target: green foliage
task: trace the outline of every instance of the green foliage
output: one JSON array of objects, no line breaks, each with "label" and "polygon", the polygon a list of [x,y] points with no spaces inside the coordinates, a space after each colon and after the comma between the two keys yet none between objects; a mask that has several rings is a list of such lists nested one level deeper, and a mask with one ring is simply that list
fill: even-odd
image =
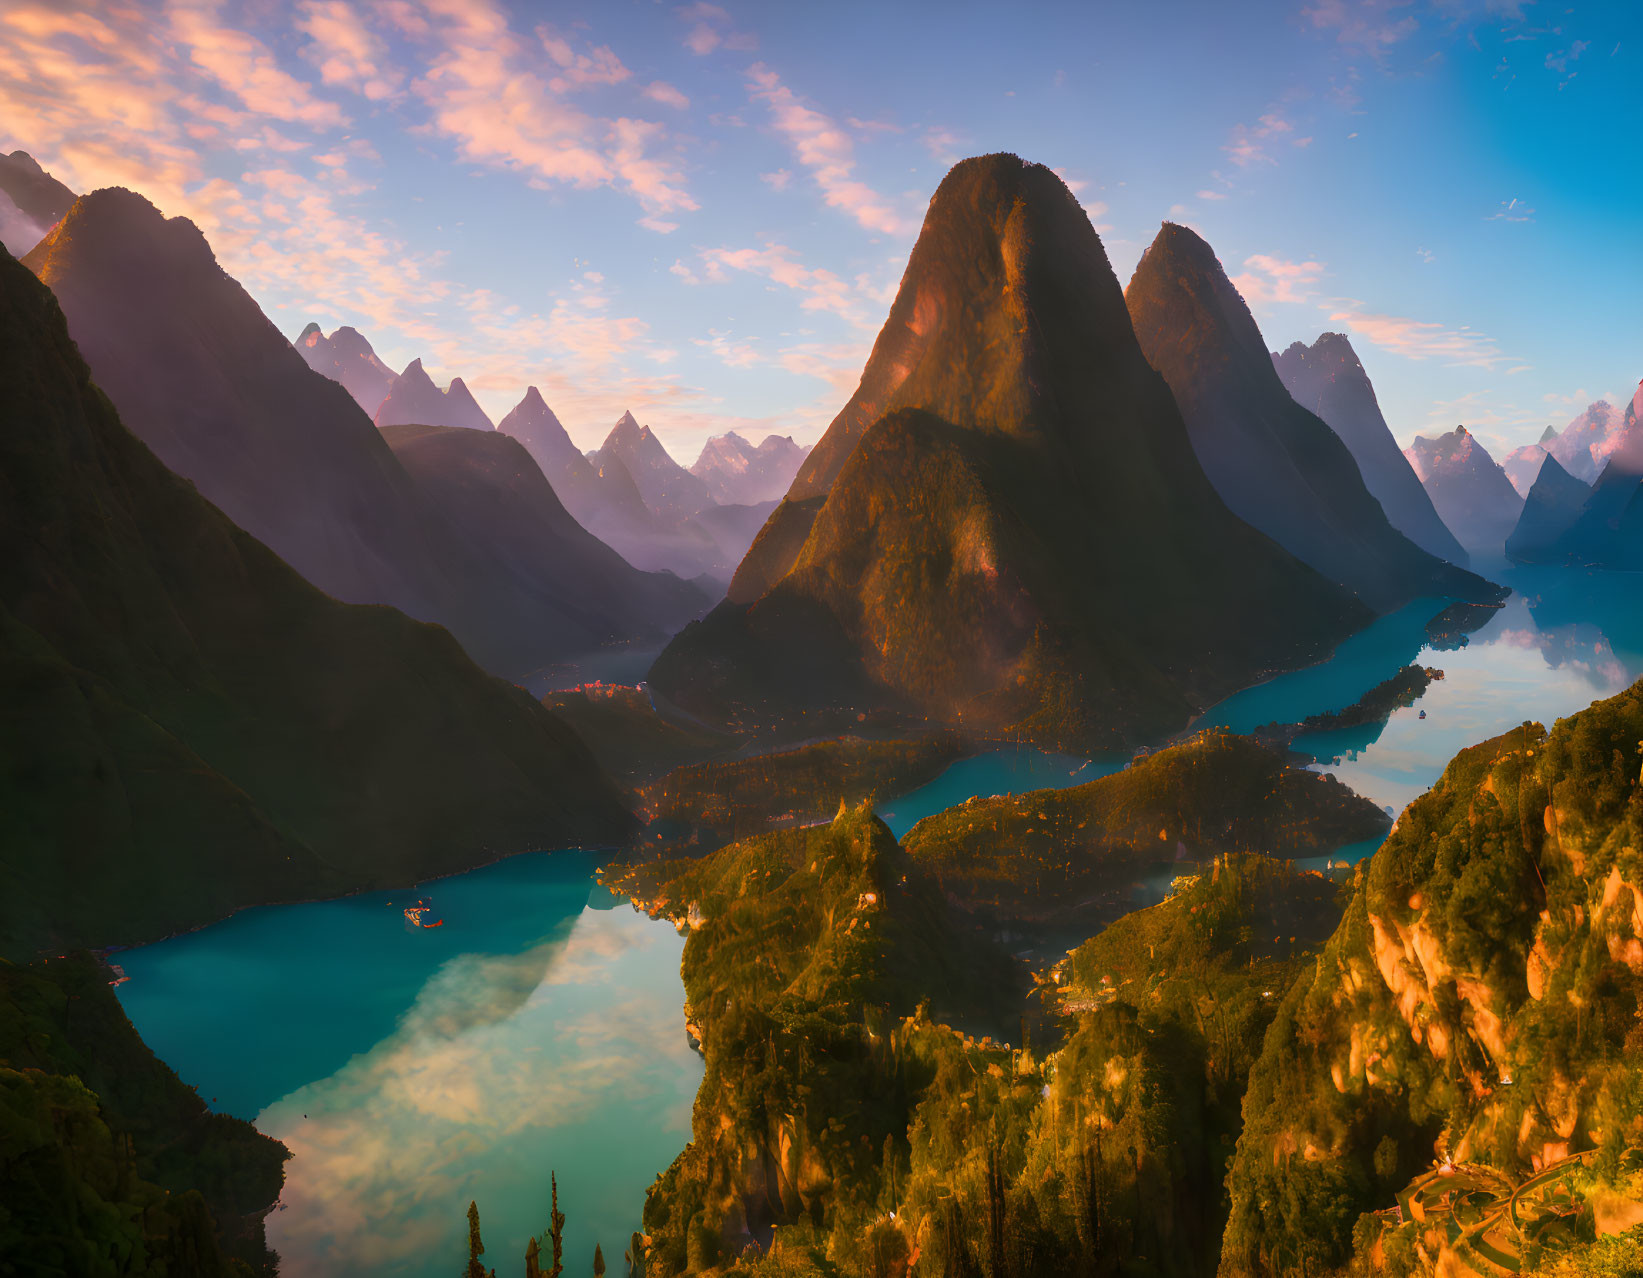
[{"label": "green foliage", "polygon": [[[262,1216],[280,1193],[286,1149],[241,1120],[215,1113],[143,1044],[109,988],[106,972],[86,955],[76,955],[23,967],[0,960],[0,1064],[13,1072],[14,1115],[33,1114],[25,1123],[31,1158],[48,1186],[66,1175],[78,1194],[104,1203],[98,1210],[63,1216],[41,1196],[0,1194],[10,1210],[4,1224],[12,1239],[59,1239],[53,1246],[114,1246],[105,1224],[155,1201],[170,1203],[159,1213],[140,1214],[137,1235],[151,1258],[162,1253],[172,1232],[192,1238],[203,1231],[208,1243],[189,1242],[184,1249],[261,1270],[273,1264],[264,1242]],[[92,1229],[93,1237],[78,1238],[78,1229]]]},{"label": "green foliage", "polygon": [[1643,795],[1638,784],[1643,724],[1643,689],[1634,688],[1559,723],[1550,735],[1532,723],[1457,754],[1436,786],[1404,812],[1394,833],[1355,880],[1352,903],[1313,969],[1291,989],[1267,1038],[1245,1102],[1245,1129],[1230,1176],[1233,1210],[1222,1256],[1228,1278],[1279,1272],[1303,1258],[1313,1268],[1346,1263],[1358,1214],[1389,1206],[1395,1194],[1440,1153],[1517,1178],[1533,1164],[1592,1149],[1598,1182],[1613,1182],[1625,1148],[1643,1141],[1643,1090],[1637,1083],[1636,1051],[1643,1047],[1643,945],[1636,908],[1643,883]]},{"label": "green foliage", "polygon": [[1121,914],[1132,875],[1143,868],[1174,863],[1182,846],[1196,860],[1230,852],[1258,851],[1281,857],[1321,852],[1376,835],[1387,827],[1386,814],[1330,777],[1290,767],[1281,755],[1251,739],[1213,730],[1143,758],[1117,774],[1064,790],[975,799],[919,822],[906,836],[906,849],[965,905],[1013,918],[1066,918],[1076,903],[1090,916]]},{"label": "green foliage", "polygon": [[1606,1236],[1579,1250],[1553,1257],[1525,1272],[1525,1278],[1636,1278],[1643,1273],[1643,1225],[1618,1234]]},{"label": "green foliage", "polygon": [[812,743],[798,748],[727,761],[681,766],[639,791],[639,812],[650,825],[649,836],[665,839],[673,848],[687,843],[712,848],[782,825],[810,822],[831,817],[841,804],[853,805],[906,792],[934,779],[965,752],[962,738],[948,732],[901,741],[878,741],[849,737]]}]

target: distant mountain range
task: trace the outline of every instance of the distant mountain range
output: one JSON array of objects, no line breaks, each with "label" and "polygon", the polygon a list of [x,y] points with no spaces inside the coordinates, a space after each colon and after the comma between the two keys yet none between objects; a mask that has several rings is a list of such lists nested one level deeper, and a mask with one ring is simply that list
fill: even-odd
[{"label": "distant mountain range", "polygon": [[[707,602],[685,583],[649,581],[600,554],[586,562],[592,592],[566,600],[541,589],[556,573],[581,571],[571,562],[596,552],[591,539],[562,536],[538,544],[539,572],[520,575],[516,543],[450,521],[446,505],[411,476],[346,390],[312,371],[243,290],[217,265],[203,236],[186,219],[164,219],[145,199],[121,189],[85,196],[26,262],[57,294],[79,348],[130,428],[222,510],[321,588],[344,601],[389,603],[420,619],[446,624],[474,658],[491,671],[517,677],[607,642],[665,634]],[[541,512],[540,527],[574,528],[555,508]],[[490,473],[480,466],[468,475],[473,483]],[[545,484],[533,491],[545,501],[553,496]]]},{"label": "distant mountain range", "polygon": [[1146,362],[1101,243],[1078,202],[1051,170],[1005,154],[961,162],[937,189],[891,310],[854,395],[808,458],[738,571],[728,601],[675,639],[651,671],[656,688],[707,720],[749,726],[783,721],[813,733],[835,724],[910,718],[1082,748],[1113,744],[1173,726],[1262,671],[1309,659],[1369,620],[1369,609],[1230,513],[1198,465],[1170,388]]},{"label": "distant mountain range", "polygon": [[[1382,506],[1368,489],[1351,450],[1327,424],[1295,401],[1280,378],[1255,321],[1208,244],[1188,228],[1166,222],[1138,265],[1125,296],[1142,352],[1173,390],[1199,463],[1231,511],[1380,613],[1419,597],[1433,594],[1493,599],[1499,588],[1421,549],[1390,524]],[[1357,434],[1366,447],[1374,447],[1373,422]]]},{"label": "distant mountain range", "polygon": [[[1604,404],[1595,405],[1578,422],[1597,420],[1587,451],[1603,456],[1602,470],[1589,486],[1564,471],[1554,453],[1542,465],[1518,525],[1507,544],[1508,554],[1521,561],[1591,566],[1635,571],[1643,568],[1643,387],[1643,383],[1622,411]],[[1609,410],[1598,416],[1595,409]]]},{"label": "distant mountain range", "polygon": [[377,427],[421,424],[489,431],[495,426],[474,398],[461,377],[455,377],[443,391],[428,377],[419,358],[412,360],[392,383],[373,416]]},{"label": "distant mountain range", "polygon": [[1442,521],[1384,419],[1372,384],[1347,336],[1325,332],[1309,347],[1297,341],[1272,359],[1281,379],[1295,401],[1321,418],[1351,451],[1367,490],[1379,501],[1388,521],[1413,542],[1434,556],[1464,567],[1467,553]]},{"label": "distant mountain range", "polygon": [[316,323],[310,323],[303,331],[295,345],[311,368],[343,385],[367,414],[374,416],[388,394],[397,375],[378,358],[370,343],[356,329],[346,326],[337,328],[327,337]]},{"label": "distant mountain range", "polygon": [[0,156],[0,245],[17,258],[27,254],[65,215],[77,197],[73,191],[46,171],[26,152],[17,149],[7,156]]},{"label": "distant mountain range", "polygon": [[1461,425],[1452,432],[1435,438],[1417,437],[1405,454],[1444,522],[1469,552],[1491,558],[1504,554],[1504,542],[1512,532],[1525,504],[1505,473],[1476,439]]},{"label": "distant mountain range", "polygon": [[600,449],[589,456],[596,469],[615,461],[620,463],[634,481],[646,505],[654,514],[667,519],[687,519],[715,503],[706,483],[676,462],[648,426],[640,426],[631,413],[624,413],[610,432]]},{"label": "distant mountain range", "polygon": [[709,439],[690,472],[705,482],[714,500],[722,505],[747,505],[779,500],[790,486],[809,450],[789,437],[769,435],[756,447],[733,431]]},{"label": "distant mountain range", "polygon": [[[9,695],[0,782],[0,952],[16,958],[42,949],[142,943],[217,919],[242,906],[402,884],[472,866],[513,851],[619,840],[632,821],[576,734],[526,694],[480,672],[448,634],[387,608],[343,605],[312,586],[181,479],[125,428],[88,371],[48,288],[0,251],[0,557],[0,661]],[[144,326],[165,330],[154,271],[215,294],[229,288],[191,225],[166,223],[129,192],[103,192],[76,205],[73,260],[56,263],[70,280],[134,243],[156,255],[129,286],[155,305]],[[218,312],[228,340],[254,338],[268,361],[286,354],[302,380],[318,383],[266,322],[253,326],[242,307]],[[321,391],[296,409],[342,403],[363,422],[340,390]],[[108,292],[111,324],[129,318],[118,293]]]},{"label": "distant mountain range", "polygon": [[1625,406],[1616,407],[1605,400],[1595,402],[1569,422],[1561,432],[1548,425],[1537,443],[1511,450],[1501,464],[1517,490],[1526,497],[1538,474],[1542,460],[1549,455],[1555,456],[1569,475],[1589,485],[1594,482],[1619,444],[1625,421]]}]

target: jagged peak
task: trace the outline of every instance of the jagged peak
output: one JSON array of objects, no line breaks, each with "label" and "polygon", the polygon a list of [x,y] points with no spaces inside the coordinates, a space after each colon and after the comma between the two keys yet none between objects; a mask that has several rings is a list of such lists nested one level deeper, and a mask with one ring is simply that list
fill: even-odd
[{"label": "jagged peak", "polygon": [[312,347],[318,345],[320,341],[325,340],[321,327],[317,322],[310,322],[299,335],[298,342]]},{"label": "jagged peak", "polygon": [[535,411],[548,411],[548,407],[537,386],[532,383],[527,389],[516,407],[518,409],[529,409]]},{"label": "jagged peak", "polygon": [[44,170],[37,160],[30,154],[24,150],[18,149],[10,153],[8,158],[13,161],[28,168],[38,174],[43,174]]},{"label": "jagged peak", "polygon": [[1556,440],[1559,436],[1559,432],[1553,426],[1548,425],[1544,430],[1536,444],[1543,447],[1547,444]]}]

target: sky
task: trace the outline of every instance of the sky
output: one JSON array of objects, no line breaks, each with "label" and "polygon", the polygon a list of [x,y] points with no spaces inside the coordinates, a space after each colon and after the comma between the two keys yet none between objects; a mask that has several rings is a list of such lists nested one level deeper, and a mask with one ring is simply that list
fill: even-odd
[{"label": "sky", "polygon": [[289,337],[312,321],[357,326],[395,369],[417,356],[440,383],[460,374],[495,419],[535,383],[581,446],[592,448],[629,409],[688,464],[712,433],[816,439],[853,390],[937,184],[958,158],[1003,149],[1054,167],[1083,203],[1123,283],[1163,219],[1190,224],[1214,247],[1276,350],[1330,329],[1351,336],[1399,442],[1466,424],[1497,457],[1602,398],[1627,398],[1643,374],[1643,4],[1542,4],[1527,0],[1288,0],[1271,3],[658,3],[648,0],[534,4],[501,0],[0,0],[0,145],[26,150],[77,191],[122,184],[200,225],[223,263]]}]

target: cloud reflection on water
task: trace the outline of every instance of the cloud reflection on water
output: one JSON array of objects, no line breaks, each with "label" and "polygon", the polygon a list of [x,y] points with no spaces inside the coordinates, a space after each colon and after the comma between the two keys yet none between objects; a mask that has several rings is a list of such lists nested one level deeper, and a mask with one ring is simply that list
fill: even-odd
[{"label": "cloud reflection on water", "polygon": [[609,1252],[638,1222],[645,1186],[688,1140],[690,1105],[702,1070],[685,1044],[676,971],[681,943],[671,930],[631,912],[589,910],[538,944],[513,955],[462,954],[448,961],[429,979],[392,1034],[330,1077],[301,1088],[264,1111],[257,1124],[293,1149],[282,1208],[270,1218],[270,1240],[291,1273],[420,1275],[453,1273],[464,1253],[465,1211],[470,1198],[480,1202],[490,1266],[515,1268],[529,1233],[545,1228],[548,1172],[559,1172],[562,1205],[577,1226],[566,1260],[592,1248],[596,1229]]}]

